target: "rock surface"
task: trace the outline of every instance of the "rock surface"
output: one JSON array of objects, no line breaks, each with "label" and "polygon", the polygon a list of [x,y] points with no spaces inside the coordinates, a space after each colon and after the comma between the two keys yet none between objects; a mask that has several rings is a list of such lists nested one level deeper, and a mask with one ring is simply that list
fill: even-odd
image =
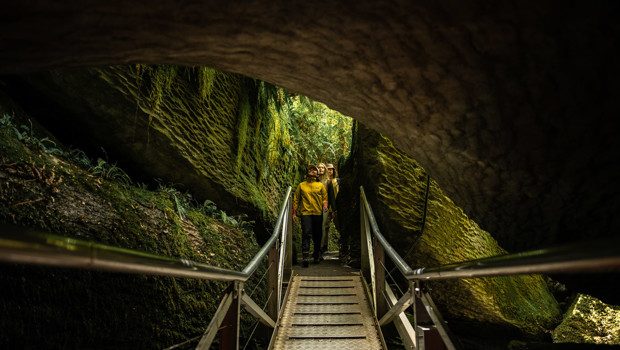
[{"label": "rock surface", "polygon": [[[172,195],[163,191],[150,191],[95,175],[62,156],[41,151],[39,146],[19,141],[12,129],[1,125],[0,137],[0,225],[3,233],[14,224],[79,240],[212,265],[239,271],[248,263],[259,248],[251,234],[217,220],[194,207],[186,207],[183,219]],[[162,349],[202,335],[219,304],[227,283],[194,279],[119,273],[7,263],[0,264],[0,349]],[[266,287],[262,286],[253,297],[261,304],[266,300]],[[4,96],[0,95],[0,116],[7,112]],[[249,331],[252,320],[247,320],[245,327]],[[266,268],[262,265],[257,273],[261,274]]]},{"label": "rock surface", "polygon": [[582,343],[599,344],[616,345],[620,344],[620,306],[606,305],[597,299],[587,295],[580,294],[575,299],[573,303],[565,314],[562,323],[554,330],[553,335],[554,342],[559,343]]},{"label": "rock surface", "polygon": [[244,1],[242,5],[221,1],[193,1],[182,4],[167,0],[148,2],[107,1],[97,4],[63,1],[11,0],[0,4],[0,69],[3,73],[60,67],[104,65],[134,62],[206,65],[262,79],[310,97],[359,120],[392,139],[397,146],[420,163],[465,212],[511,251],[620,233],[619,199],[620,151],[617,124],[619,86],[618,45],[619,32],[618,2],[601,0],[595,4],[559,1],[437,1],[318,1]]},{"label": "rock surface", "polygon": [[[164,185],[190,191],[200,204],[205,200],[210,200],[229,213],[236,215],[245,214],[257,223],[255,230],[260,241],[268,236],[287,185],[293,185],[297,165],[283,148],[291,145],[288,130],[280,126],[275,113],[256,101],[256,82],[240,75],[214,71],[212,78],[203,77],[195,70],[176,67],[136,65],[89,69],[58,70],[24,76],[19,81],[23,92],[9,91],[18,97],[26,111],[47,106],[36,115],[65,142],[78,142],[79,147],[104,148],[111,160],[120,160],[120,166],[148,181],[154,178],[164,179]],[[206,97],[200,91],[202,78],[212,85]]]},{"label": "rock surface", "polygon": [[[376,217],[379,228],[396,250],[414,268],[429,267],[499,255],[506,253],[489,233],[483,230],[463,213],[441,190],[435,181],[430,181],[426,220],[422,231],[424,213],[427,174],[415,161],[399,150],[386,138],[358,123],[351,157],[342,171],[352,177],[341,179],[342,186],[338,199],[342,225],[340,233],[344,236],[359,237],[359,225],[350,224],[359,221],[359,188],[351,188],[351,184],[362,184]],[[545,329],[553,329],[560,318],[560,310],[544,279],[538,275],[526,276],[500,277],[439,281],[430,284],[433,298],[452,328],[465,339],[472,336],[496,340],[516,338],[545,339]]]}]

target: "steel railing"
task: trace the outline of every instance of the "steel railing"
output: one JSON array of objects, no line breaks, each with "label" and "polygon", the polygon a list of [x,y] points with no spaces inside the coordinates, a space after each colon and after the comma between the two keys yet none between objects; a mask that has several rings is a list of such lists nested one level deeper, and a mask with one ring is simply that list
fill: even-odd
[{"label": "steel railing", "polygon": [[[144,274],[231,282],[211,321],[199,342],[197,349],[208,349],[220,329],[220,349],[239,349],[239,325],[241,305],[262,323],[272,328],[276,325],[282,304],[282,284],[292,274],[292,243],[290,233],[292,229],[292,203],[291,196],[292,188],[288,187],[272,234],[266,242],[242,271],[221,268],[185,259],[179,259],[156,255],[133,250],[114,247],[40,232],[31,229],[9,225],[0,225],[0,261],[19,263],[101,270],[114,272]],[[251,277],[267,255],[269,260],[268,277],[269,298],[266,311],[255,303],[244,290],[244,285]]]},{"label": "steel railing", "polygon": [[[361,252],[362,263],[361,270],[363,276],[370,281],[372,292],[372,305],[381,326],[393,322],[407,349],[423,349],[423,343],[417,321],[417,304],[423,307],[433,322],[447,349],[456,349],[461,347],[458,341],[450,331],[429,294],[421,285],[423,281],[434,280],[528,274],[620,271],[620,238],[616,237],[584,243],[560,247],[499,256],[426,268],[412,269],[389,243],[379,230],[376,220],[366,197],[363,187],[360,188]],[[398,299],[386,279],[385,256],[389,258],[408,282],[409,289]],[[411,306],[413,309],[413,326],[403,312]]]}]

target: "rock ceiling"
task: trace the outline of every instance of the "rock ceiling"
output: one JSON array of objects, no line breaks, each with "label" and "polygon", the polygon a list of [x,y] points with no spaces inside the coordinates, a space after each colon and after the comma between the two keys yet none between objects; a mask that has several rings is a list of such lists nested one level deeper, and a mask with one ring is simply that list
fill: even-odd
[{"label": "rock ceiling", "polygon": [[619,111],[618,71],[619,5],[612,1],[582,3],[519,1],[317,1],[189,1],[153,0],[148,2],[106,1],[94,5],[70,1],[7,0],[0,3],[0,73],[12,73],[62,67],[139,63],[205,65],[258,78],[308,96],[358,120],[391,138],[395,145],[419,161],[444,190],[472,218],[497,237],[524,237],[524,242],[512,249],[529,248],[619,232],[620,147],[615,120]]}]

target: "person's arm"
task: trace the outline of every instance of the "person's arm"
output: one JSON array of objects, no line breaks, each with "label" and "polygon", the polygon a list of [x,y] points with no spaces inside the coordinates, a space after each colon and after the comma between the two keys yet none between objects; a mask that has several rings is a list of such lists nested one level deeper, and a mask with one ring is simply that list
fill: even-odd
[{"label": "person's arm", "polygon": [[296,215],[298,207],[298,201],[300,197],[300,187],[302,186],[298,186],[295,192],[293,199],[293,210],[292,217],[295,222],[297,217]]}]

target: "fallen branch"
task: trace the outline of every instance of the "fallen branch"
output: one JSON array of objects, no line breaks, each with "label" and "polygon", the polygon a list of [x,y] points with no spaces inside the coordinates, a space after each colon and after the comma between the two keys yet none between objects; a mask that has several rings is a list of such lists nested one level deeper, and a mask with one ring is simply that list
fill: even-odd
[{"label": "fallen branch", "polygon": [[38,198],[38,199],[26,201],[14,204],[10,206],[9,205],[9,209],[14,208],[14,207],[22,205],[27,204],[33,203],[45,200],[47,198]]}]

